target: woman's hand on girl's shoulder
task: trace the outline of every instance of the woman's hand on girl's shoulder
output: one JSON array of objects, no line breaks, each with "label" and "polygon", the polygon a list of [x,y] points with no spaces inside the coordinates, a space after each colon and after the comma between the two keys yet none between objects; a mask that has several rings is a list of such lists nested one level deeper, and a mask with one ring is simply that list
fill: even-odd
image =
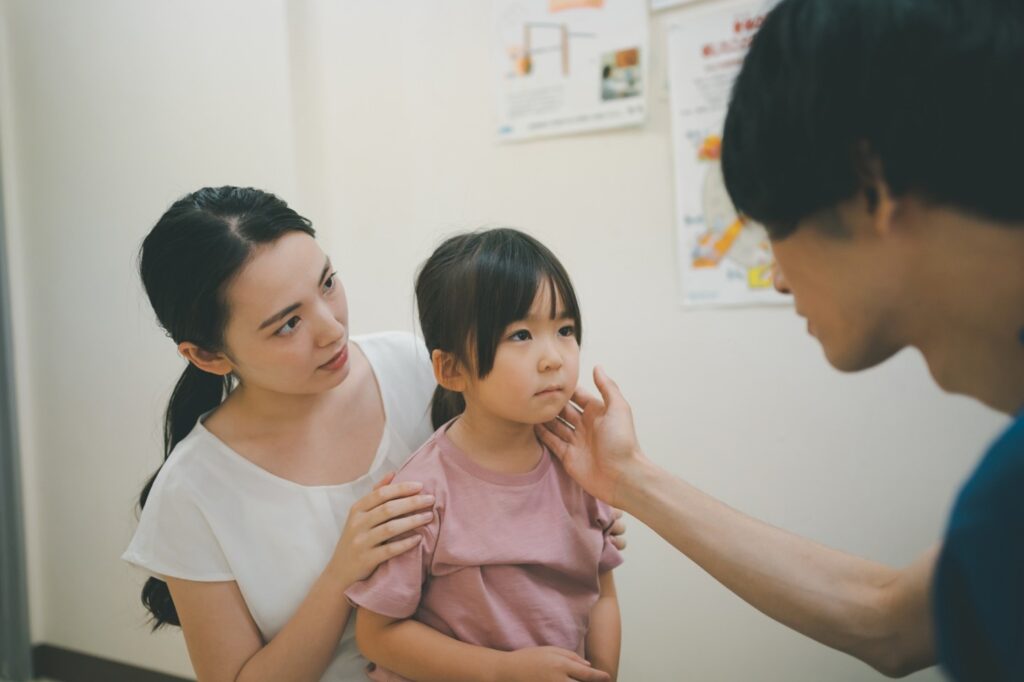
[{"label": "woman's hand on girl's shoulder", "polygon": [[623,517],[624,513],[621,510],[613,508],[612,512],[614,520],[610,527],[609,532],[611,542],[620,552],[626,548],[627,542],[625,535],[626,531],[626,525]]},{"label": "woman's hand on girl's shoulder", "polygon": [[611,678],[608,673],[593,668],[587,661],[571,651],[551,646],[543,646],[524,649],[507,653],[504,666],[498,676],[499,682],[610,682]]},{"label": "woman's hand on girl's shoulder", "polygon": [[414,533],[406,538],[401,536],[429,523],[433,518],[434,496],[421,494],[422,484],[415,482],[390,483],[394,477],[393,472],[380,481],[371,492],[353,504],[329,567],[347,587],[370,576],[378,565],[391,558],[416,547],[420,541],[420,536]]}]

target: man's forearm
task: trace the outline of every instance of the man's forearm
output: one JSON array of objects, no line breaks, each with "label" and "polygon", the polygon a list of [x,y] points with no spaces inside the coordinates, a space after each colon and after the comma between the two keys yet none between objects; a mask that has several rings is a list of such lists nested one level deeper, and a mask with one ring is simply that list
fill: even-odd
[{"label": "man's forearm", "polygon": [[741,513],[642,459],[640,464],[620,480],[616,500],[623,509],[647,525],[744,600],[772,618],[824,644],[853,655],[886,674],[900,674],[932,664],[935,659],[928,592],[935,555],[932,551],[903,571],[843,553],[769,525]]}]

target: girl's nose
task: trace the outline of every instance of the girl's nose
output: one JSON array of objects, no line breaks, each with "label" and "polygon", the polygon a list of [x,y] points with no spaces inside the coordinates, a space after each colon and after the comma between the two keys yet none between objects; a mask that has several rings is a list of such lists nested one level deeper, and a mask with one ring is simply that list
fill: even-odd
[{"label": "girl's nose", "polygon": [[563,359],[555,343],[548,343],[545,347],[542,353],[539,364],[539,369],[543,372],[558,369],[563,365]]}]

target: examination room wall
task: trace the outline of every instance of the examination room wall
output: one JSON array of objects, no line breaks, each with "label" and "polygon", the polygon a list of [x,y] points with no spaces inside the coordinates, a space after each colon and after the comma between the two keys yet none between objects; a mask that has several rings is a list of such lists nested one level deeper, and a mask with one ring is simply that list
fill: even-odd
[{"label": "examination room wall", "polygon": [[[506,145],[494,143],[491,3],[471,0],[157,2],[17,0],[0,4],[0,138],[11,271],[33,640],[186,676],[191,671],[179,632],[149,634],[137,595],[143,577],[118,559],[134,528],[134,498],[159,461],[161,412],[182,364],[153,318],[133,269],[142,236],[173,199],[203,184],[244,184],[274,190],[315,222],[323,246],[334,259],[349,295],[353,333],[415,327],[411,287],[415,268],[446,233],[483,226],[514,225],[537,235],[561,257],[577,285],[585,320],[584,371],[601,362],[633,403],[642,444],[652,459],[739,509],[829,545],[900,566],[938,541],[956,489],[1004,418],[935,387],[918,353],[908,350],[876,370],[845,376],[831,369],[791,306],[692,312],[679,307],[664,33],[670,14],[652,15],[648,79],[650,116],[643,127]],[[749,608],[634,520],[624,565],[615,572],[623,616],[622,680],[876,680],[881,677],[859,662],[806,640]],[[936,670],[909,679],[939,680]]]}]

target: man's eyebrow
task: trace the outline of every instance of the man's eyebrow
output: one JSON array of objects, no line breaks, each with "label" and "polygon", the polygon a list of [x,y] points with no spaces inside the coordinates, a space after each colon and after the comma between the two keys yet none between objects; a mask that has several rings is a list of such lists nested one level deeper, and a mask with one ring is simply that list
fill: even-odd
[{"label": "man's eyebrow", "polygon": [[[301,307],[301,303],[294,303],[276,313],[261,323],[258,330],[262,330],[274,323],[280,320],[287,315]],[[330,271],[331,265],[329,257],[328,257],[320,274],[319,283],[322,284]]]}]

